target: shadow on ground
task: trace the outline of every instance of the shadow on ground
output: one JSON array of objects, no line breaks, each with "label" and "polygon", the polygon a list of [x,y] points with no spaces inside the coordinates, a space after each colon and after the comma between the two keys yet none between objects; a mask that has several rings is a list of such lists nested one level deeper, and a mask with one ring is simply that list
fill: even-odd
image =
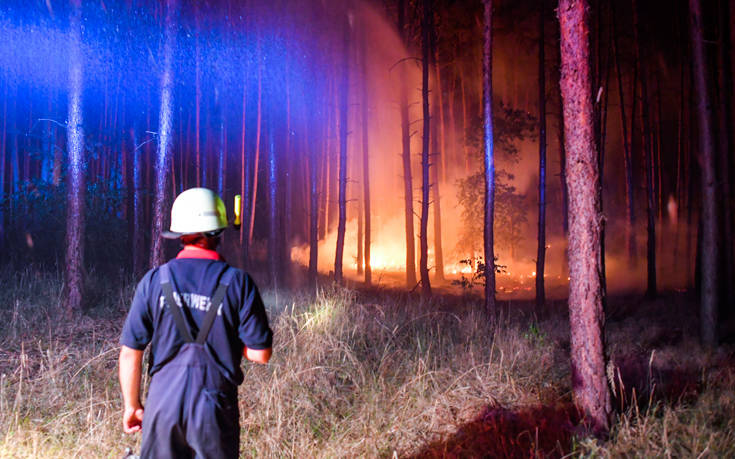
[{"label": "shadow on ground", "polygon": [[569,452],[574,429],[578,422],[577,410],[570,404],[561,404],[554,406],[544,406],[532,407],[520,410],[510,410],[498,407],[488,407],[474,420],[459,427],[456,433],[447,439],[430,444],[411,457],[415,459],[442,458],[497,458],[561,457]]}]

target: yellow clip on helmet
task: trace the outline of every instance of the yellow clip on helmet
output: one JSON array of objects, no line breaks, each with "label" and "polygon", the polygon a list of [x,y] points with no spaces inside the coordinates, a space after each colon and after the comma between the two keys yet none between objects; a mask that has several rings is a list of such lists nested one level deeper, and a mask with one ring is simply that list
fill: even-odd
[{"label": "yellow clip on helmet", "polygon": [[170,239],[175,239],[183,235],[214,232],[224,229],[228,226],[225,206],[221,198],[212,190],[205,188],[191,188],[178,195],[173,204],[171,211],[171,220],[170,231],[164,231],[163,236]]}]

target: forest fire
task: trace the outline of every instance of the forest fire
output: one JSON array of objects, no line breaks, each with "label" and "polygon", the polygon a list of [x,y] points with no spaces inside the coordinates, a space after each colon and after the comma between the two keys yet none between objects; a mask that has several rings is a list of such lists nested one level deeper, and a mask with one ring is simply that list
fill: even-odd
[{"label": "forest fire", "polygon": [[[1,0],[0,5],[0,403],[0,457],[119,456],[119,411],[110,388],[120,379],[125,430],[132,433],[169,417],[156,415],[156,396],[140,398],[140,388],[181,389],[186,398],[216,404],[232,427],[229,454],[197,456],[237,456],[238,438],[255,457],[342,457],[468,455],[462,445],[491,431],[494,445],[479,444],[476,456],[620,456],[625,454],[735,457],[735,429],[710,419],[735,419],[734,391],[735,310],[735,1],[441,0],[283,0],[275,2],[224,0]],[[161,373],[178,377],[201,366],[175,364],[183,349],[201,351],[212,393],[226,395],[226,402],[193,396],[187,384],[159,384]],[[139,382],[145,348],[151,357],[148,376]],[[680,376],[686,388],[660,399],[659,388],[677,388]],[[86,422],[67,422],[81,412]],[[540,413],[543,422],[524,422]]]}]

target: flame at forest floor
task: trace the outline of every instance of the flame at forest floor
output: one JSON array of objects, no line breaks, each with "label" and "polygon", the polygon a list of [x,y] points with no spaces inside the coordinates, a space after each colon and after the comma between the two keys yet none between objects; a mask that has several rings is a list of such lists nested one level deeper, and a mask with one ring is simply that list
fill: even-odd
[{"label": "flame at forest floor", "polygon": [[[390,287],[406,287],[405,265],[406,255],[401,220],[393,217],[373,231],[371,250],[372,284]],[[455,251],[446,250],[443,280],[436,276],[435,255],[430,245],[428,253],[428,263],[432,286],[454,294],[482,294],[484,286],[483,280],[478,274],[478,257],[459,254]],[[530,258],[517,259],[510,256],[507,252],[500,249],[497,253],[496,291],[499,299],[533,299],[536,293],[536,261]],[[644,292],[646,287],[646,260],[630,260],[615,253],[608,253],[606,260],[606,280],[609,293]],[[544,277],[546,299],[563,299],[567,297],[570,277],[566,263],[566,246],[563,239],[558,238],[547,245],[547,253]],[[357,243],[357,220],[351,220],[347,224],[343,262],[343,271],[346,278],[358,282],[364,279],[363,274],[358,272]],[[661,263],[658,268],[659,288],[663,290],[685,290],[688,284],[686,272],[679,263]],[[333,274],[337,234],[334,230],[319,242],[318,271],[323,274]],[[302,267],[308,267],[310,250],[308,244],[291,248],[291,260]],[[420,248],[416,247],[416,278],[420,279],[418,263]],[[665,253],[661,261],[667,257]]]},{"label": "flame at forest floor", "polygon": [[[401,217],[387,220],[381,225],[377,225],[372,235],[370,264],[373,284],[391,287],[404,286],[406,281],[406,258],[405,241],[403,237]],[[483,288],[483,280],[478,274],[478,258],[468,254],[457,254],[455,250],[446,252],[442,280],[437,277],[434,251],[431,246],[428,250],[428,263],[432,286],[455,293],[481,293]],[[534,260],[513,260],[503,254],[498,262],[500,271],[496,275],[497,291],[500,297],[531,298],[535,296],[536,268]],[[362,273],[358,271],[357,220],[349,220],[345,234],[343,262],[343,270],[345,277],[354,281],[360,281],[364,278]],[[335,229],[319,242],[318,251],[318,271],[323,274],[333,273],[334,268],[337,233]],[[548,265],[547,271],[544,276],[547,292],[552,299],[565,296],[569,276],[560,269],[553,269]],[[310,247],[307,244],[291,248],[290,260],[303,267],[307,267],[309,263]],[[416,252],[416,273],[419,280],[419,248],[417,243]],[[362,267],[366,266],[363,260]]]}]

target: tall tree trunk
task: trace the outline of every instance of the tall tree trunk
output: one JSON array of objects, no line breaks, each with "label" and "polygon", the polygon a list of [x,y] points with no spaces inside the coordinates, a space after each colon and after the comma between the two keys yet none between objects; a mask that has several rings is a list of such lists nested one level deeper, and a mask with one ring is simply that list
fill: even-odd
[{"label": "tall tree trunk", "polygon": [[[624,158],[626,202],[626,220],[625,229],[626,251],[629,264],[634,264],[637,250],[635,235],[634,190],[632,172],[633,171],[631,146],[632,140],[628,134],[624,92],[623,87],[623,80],[619,57],[617,41],[617,34],[615,17],[614,2],[611,2],[611,7],[613,46],[620,103],[621,122],[623,136]],[[635,112],[635,92],[633,95],[633,112]],[[634,70],[634,80],[636,77]]]},{"label": "tall tree trunk", "polygon": [[[602,62],[600,65],[600,83],[598,90],[599,118],[600,123],[598,127],[598,173],[600,177],[598,187],[600,206],[600,213],[603,214],[604,210],[604,173],[608,108],[611,65],[611,47],[608,42],[607,53],[607,57],[603,70]],[[600,244],[600,280],[602,291],[602,298],[603,308],[607,308],[607,283],[606,260],[606,219],[602,218],[600,223],[601,227]],[[602,29],[602,11],[600,12],[598,28]],[[600,56],[602,47],[600,43]],[[604,69],[604,81],[603,78],[603,71]]]},{"label": "tall tree trunk", "polygon": [[[414,215],[413,202],[413,186],[410,147],[410,125],[408,99],[407,76],[405,70],[400,77],[400,109],[402,140],[402,158],[404,185],[406,256],[406,284],[408,288],[413,288],[417,282],[416,276],[415,255]],[[401,0],[398,7],[399,25],[399,31],[406,41],[405,20],[405,0]]]},{"label": "tall tree trunk", "polygon": [[274,140],[275,123],[273,115],[269,113],[266,125],[268,146],[267,144],[268,162],[268,193],[269,215],[269,226],[268,249],[269,269],[271,286],[275,289],[280,288],[280,276],[281,272],[280,265],[281,260],[279,254],[282,243],[282,229],[279,220],[279,201],[278,178],[279,169]]},{"label": "tall tree trunk", "polygon": [[242,219],[239,234],[239,241],[242,249],[242,259],[243,267],[247,269],[247,263],[249,252],[249,245],[248,245],[250,230],[250,168],[249,160],[250,156],[246,152],[246,124],[247,102],[247,79],[244,75],[241,121],[241,133],[240,139],[241,143],[240,158],[240,178],[241,210]]},{"label": "tall tree trunk", "polygon": [[611,403],[605,370],[603,329],[604,313],[602,306],[602,288],[600,280],[600,216],[598,160],[592,127],[594,115],[590,81],[588,28],[586,13],[588,6],[585,0],[560,0],[558,11],[561,34],[561,57],[562,63],[560,84],[564,108],[564,123],[567,157],[567,185],[569,193],[569,220],[570,226],[568,251],[570,274],[569,302],[571,339],[572,379],[575,402],[583,412],[593,431],[598,434],[606,434],[609,429]]},{"label": "tall tree trunk", "polygon": [[536,268],[536,307],[541,308],[545,302],[544,274],[545,268],[546,235],[545,230],[546,204],[546,114],[545,109],[546,105],[545,78],[545,57],[544,48],[545,44],[544,21],[545,0],[540,0],[539,19],[539,65],[538,69],[539,87],[539,168],[538,201],[538,238]]},{"label": "tall tree trunk", "polygon": [[484,202],[484,251],[485,265],[484,269],[485,283],[485,294],[484,305],[487,312],[494,321],[497,314],[495,298],[494,227],[495,176],[492,97],[492,0],[483,0],[484,10],[483,35],[483,98],[484,154],[484,189],[485,193]]},{"label": "tall tree trunk", "polygon": [[718,302],[718,274],[717,270],[718,252],[718,221],[716,195],[715,151],[714,146],[712,102],[708,85],[708,68],[705,55],[701,6],[699,0],[689,0],[690,24],[694,71],[694,81],[698,97],[697,112],[698,119],[702,197],[702,219],[701,294],[700,318],[701,328],[701,339],[704,345],[714,348],[717,344]]},{"label": "tall tree trunk", "polygon": [[133,147],[132,170],[133,195],[132,210],[133,229],[132,240],[133,272],[136,276],[141,274],[144,270],[144,235],[142,230],[144,223],[142,169],[143,165],[142,156],[142,149],[144,145],[139,143],[136,128],[131,128],[130,134]]},{"label": "tall tree trunk", "polygon": [[318,265],[319,217],[319,184],[318,177],[319,173],[320,157],[323,156],[324,144],[324,140],[322,137],[321,142],[317,142],[318,123],[315,116],[309,116],[308,120],[309,128],[307,134],[309,141],[309,184],[310,188],[309,245],[310,249],[309,254],[308,284],[312,292],[316,292],[317,284]]},{"label": "tall tree trunk", "polygon": [[[568,217],[568,204],[569,200],[567,187],[566,184],[566,153],[564,129],[564,123],[563,110],[560,115],[558,136],[559,146],[560,168],[561,193],[562,226],[563,233],[565,237],[568,235],[569,228]],[[559,98],[560,103],[563,105],[563,101]]]},{"label": "tall tree trunk", "polygon": [[641,57],[637,1],[632,1],[635,50],[636,60],[640,66],[641,98],[641,113],[642,147],[644,154],[644,163],[646,182],[647,204],[647,284],[646,297],[650,299],[657,297],[656,258],[655,215],[655,207],[653,183],[653,157],[649,109],[648,84],[648,75],[646,61],[646,57]]},{"label": "tall tree trunk", "polygon": [[324,240],[327,235],[329,223],[329,184],[331,157],[330,153],[331,151],[332,143],[329,137],[332,120],[332,110],[328,108],[327,113],[325,126],[323,128],[323,151],[320,159],[321,169],[321,179],[319,183],[321,190],[319,194],[319,198],[321,202],[319,206],[319,241]]},{"label": "tall tree trunk", "polygon": [[[256,204],[258,184],[259,166],[259,162],[261,139],[262,109],[262,67],[260,63],[258,65],[258,84],[256,124],[256,141],[255,152],[252,165],[253,170],[252,175],[253,186],[250,196],[248,234],[248,239],[247,246],[252,247]],[[258,54],[260,54],[261,50],[260,45],[258,47]]]},{"label": "tall tree trunk", "polygon": [[428,298],[432,295],[428,268],[428,224],[430,185],[430,120],[429,97],[430,40],[433,10],[431,0],[423,0],[422,38],[422,96],[423,118],[422,165],[422,192],[420,222],[420,244],[419,267],[422,289],[422,298]]},{"label": "tall tree trunk", "polygon": [[219,133],[218,152],[217,181],[217,192],[220,197],[224,196],[225,186],[225,181],[227,141],[225,117],[225,108],[220,98],[219,90],[215,90],[216,106],[216,111],[218,115],[217,121],[219,125],[218,127]]},{"label": "tall tree trunk", "polygon": [[170,162],[170,141],[173,111],[173,53],[176,39],[174,18],[178,11],[178,0],[167,0],[167,7],[163,56],[163,71],[161,77],[161,96],[159,118],[158,141],[158,148],[156,162],[156,183],[150,265],[154,267],[161,265],[164,260],[163,248],[161,239],[165,211],[167,170]]},{"label": "tall tree trunk", "polygon": [[[42,148],[41,150],[40,179],[45,184],[50,184],[52,180],[53,159],[54,155],[56,131],[56,127],[51,122],[45,121],[43,132]],[[49,89],[48,114],[52,113],[53,105],[53,100],[52,91]],[[4,145],[0,147],[0,149],[4,149]]]},{"label": "tall tree trunk", "polygon": [[201,127],[200,123],[201,113],[201,95],[200,60],[199,25],[199,2],[194,2],[195,29],[195,152],[196,174],[196,183],[197,187],[203,186],[203,174],[202,161],[200,147],[201,146],[200,139]]},{"label": "tall tree trunk", "polygon": [[442,240],[441,209],[440,176],[443,177],[445,173],[445,163],[444,120],[442,101],[442,91],[436,41],[436,35],[432,29],[430,36],[430,56],[434,57],[433,67],[436,78],[434,92],[434,112],[439,114],[438,123],[436,118],[432,125],[431,149],[433,168],[431,169],[432,193],[432,198],[434,210],[433,215],[434,257],[435,278],[436,282],[444,282],[444,266]]},{"label": "tall tree trunk", "polygon": [[338,229],[335,256],[335,281],[340,284],[343,279],[343,262],[344,244],[346,224],[346,202],[347,166],[348,104],[349,82],[349,65],[350,25],[345,17],[343,28],[343,38],[342,61],[339,90],[339,176],[338,180],[339,188],[338,200],[339,206],[339,212]]},{"label": "tall tree trunk", "polygon": [[290,257],[285,256],[290,252],[292,240],[292,236],[296,229],[292,222],[293,212],[293,184],[295,179],[294,174],[294,164],[300,164],[300,159],[295,145],[293,141],[294,138],[292,124],[291,85],[290,80],[287,76],[285,83],[286,101],[286,125],[285,152],[286,158],[296,158],[296,161],[282,161],[280,167],[283,169],[280,175],[283,181],[281,186],[282,190],[283,208],[280,213],[282,242],[279,246],[279,254],[282,273],[287,272],[286,267]]},{"label": "tall tree trunk", "polygon": [[364,31],[361,41],[361,62],[363,77],[361,85],[362,93],[361,103],[362,115],[362,152],[363,196],[364,218],[364,248],[363,252],[364,262],[364,276],[365,284],[370,285],[372,280],[371,259],[371,207],[370,184],[370,171],[368,133],[369,112],[368,105],[369,101],[368,94],[368,84],[369,80],[368,75],[366,36]]},{"label": "tall tree trunk", "polygon": [[85,194],[84,169],[84,139],[82,106],[83,76],[81,43],[82,11],[81,0],[72,0],[72,7],[70,22],[69,93],[67,135],[67,149],[69,158],[68,175],[66,246],[66,295],[65,307],[67,315],[75,315],[81,313],[83,294],[84,227],[84,198]]}]

